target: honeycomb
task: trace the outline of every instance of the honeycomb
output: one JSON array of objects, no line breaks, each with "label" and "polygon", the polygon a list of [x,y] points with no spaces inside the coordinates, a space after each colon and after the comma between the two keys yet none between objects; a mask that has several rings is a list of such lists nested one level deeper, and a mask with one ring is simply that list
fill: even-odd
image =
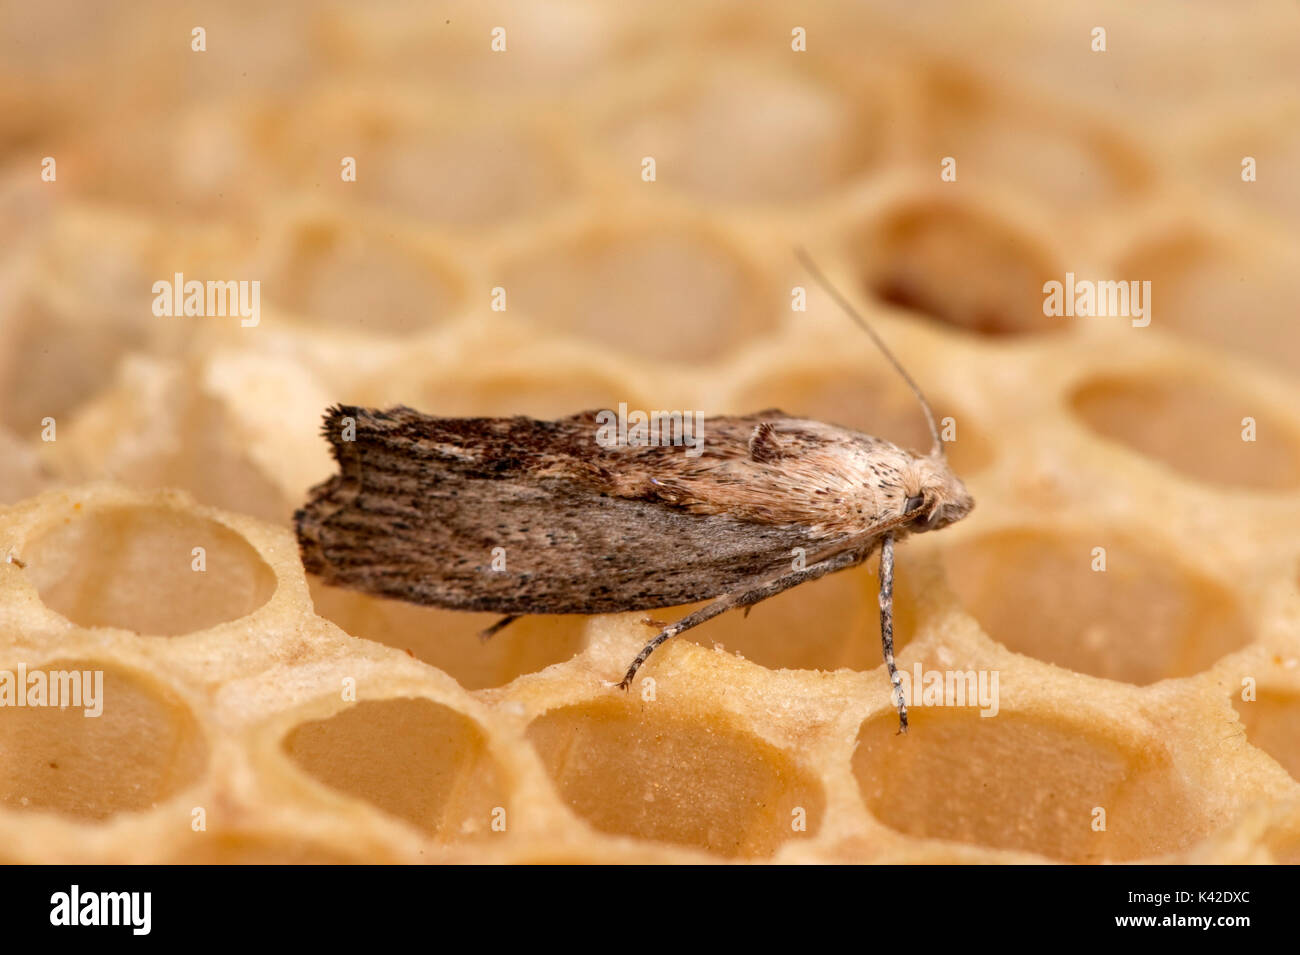
[{"label": "honeycomb", "polygon": [[[1300,113],[1296,7],[1175,2],[695,4],[477,3],[88,3],[10,1],[0,11],[0,668],[51,687],[72,671],[102,676],[99,716],[76,706],[0,705],[0,853],[6,862],[1241,862],[1300,862]],[[899,737],[880,655],[873,565],[829,576],[668,642],[627,695],[609,687],[653,631],[644,613],[524,618],[482,643],[491,616],[422,608],[327,587],[303,574],[291,512],[333,468],[318,426],[328,404],[410,405],[431,414],[558,416],[600,407],[697,409],[714,415],[780,407],[924,449],[929,441],[911,394],[792,257],[802,244],[869,317],[954,429],[948,456],[979,503],[968,520],[899,546],[896,627],[902,671],[997,674],[997,708],[913,705],[911,733]],[[1150,282],[1150,319],[1045,315],[1043,284],[1080,278]],[[257,324],[229,315],[155,315],[154,282],[260,281]]]}]

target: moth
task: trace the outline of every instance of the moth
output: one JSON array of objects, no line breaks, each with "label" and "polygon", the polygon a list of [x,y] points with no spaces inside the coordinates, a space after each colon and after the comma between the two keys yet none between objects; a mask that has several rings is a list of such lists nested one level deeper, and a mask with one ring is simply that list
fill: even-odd
[{"label": "moth", "polygon": [[294,519],[304,566],[328,583],[424,605],[505,615],[485,636],[523,615],[647,610],[709,600],[708,604],[661,629],[630,664],[619,686],[626,690],[653,651],[666,641],[732,608],[746,608],[808,581],[861,564],[879,549],[881,643],[902,733],[907,730],[907,710],[894,660],[892,598],[895,542],[913,533],[940,529],[967,515],[974,501],[948,466],[933,414],[921,391],[871,327],[801,251],[804,264],[844,311],[868,333],[917,396],[934,442],[928,454],[915,454],[873,436],[772,409],[748,415],[703,417],[699,448],[596,441],[601,412],[587,411],[550,421],[522,417],[437,418],[400,405],[386,410],[340,405],[327,409],[323,428],[339,472],[314,488]]}]

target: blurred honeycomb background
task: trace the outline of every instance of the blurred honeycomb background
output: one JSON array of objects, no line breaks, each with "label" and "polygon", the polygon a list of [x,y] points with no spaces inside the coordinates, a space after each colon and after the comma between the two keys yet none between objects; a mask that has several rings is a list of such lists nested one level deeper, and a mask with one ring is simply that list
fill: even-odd
[{"label": "blurred honeycomb background", "polygon": [[[103,670],[103,716],[67,709],[0,706],[0,856],[11,862],[509,861],[1300,861],[1300,12],[1293,2],[873,3],[287,2],[5,2],[0,23],[0,670]],[[774,406],[924,448],[928,442],[916,404],[863,336],[814,287],[794,310],[801,243],[868,314],[955,429],[948,455],[979,503],[967,521],[899,548],[900,667],[999,673],[999,711],[914,706],[911,734],[899,737],[880,658],[873,566],[835,575],[672,640],[647,666],[654,697],[608,687],[652,632],[643,616],[525,618],[482,645],[476,635],[493,617],[424,609],[325,587],[303,575],[289,515],[333,468],[318,429],[327,404],[410,405],[428,413],[553,416],[617,405],[740,414]],[[1151,282],[1151,320],[1045,316],[1043,283],[1078,278]],[[188,279],[260,282],[260,320],[154,315],[154,282]]]}]

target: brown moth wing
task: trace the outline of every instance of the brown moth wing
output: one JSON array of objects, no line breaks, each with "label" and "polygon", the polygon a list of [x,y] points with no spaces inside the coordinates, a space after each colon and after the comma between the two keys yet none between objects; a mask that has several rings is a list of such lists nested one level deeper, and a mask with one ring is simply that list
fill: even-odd
[{"label": "brown moth wing", "polygon": [[[324,428],[341,472],[313,490],[306,506],[294,515],[305,566],[329,583],[433,606],[508,614],[612,612],[668,606],[715,597],[756,579],[790,572],[795,548],[804,548],[809,559],[848,538],[837,529],[808,523],[806,514],[787,512],[790,466],[829,438],[794,428],[780,411],[703,419],[701,455],[689,457],[684,447],[603,447],[596,442],[596,411],[550,422],[524,418],[438,418],[400,406],[385,411],[340,405],[327,411]],[[772,420],[785,422],[786,431],[759,438],[761,447],[751,450],[756,424]],[[346,418],[355,420],[355,441],[342,440]],[[504,560],[504,569],[493,569],[494,553]]]}]

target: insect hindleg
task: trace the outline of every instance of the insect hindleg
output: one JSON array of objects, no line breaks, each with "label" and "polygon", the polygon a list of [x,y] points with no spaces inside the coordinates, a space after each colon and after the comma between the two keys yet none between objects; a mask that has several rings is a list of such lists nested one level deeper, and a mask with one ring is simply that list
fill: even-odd
[{"label": "insect hindleg", "polygon": [[733,607],[752,605],[790,588],[860,562],[862,557],[855,551],[846,551],[809,566],[802,570],[783,575],[730,594],[726,594],[665,628],[645,646],[632,663],[619,685],[623,689],[627,689],[640,668],[657,647],[670,638],[697,626]]},{"label": "insect hindleg", "polygon": [[899,712],[899,734],[906,734],[908,726],[908,714],[901,687],[901,681],[895,665],[893,641],[893,610],[892,606],[893,586],[893,534],[885,534],[882,539],[880,555],[879,574],[880,579],[879,600],[882,647],[884,658],[889,674],[891,686],[891,694]]}]

